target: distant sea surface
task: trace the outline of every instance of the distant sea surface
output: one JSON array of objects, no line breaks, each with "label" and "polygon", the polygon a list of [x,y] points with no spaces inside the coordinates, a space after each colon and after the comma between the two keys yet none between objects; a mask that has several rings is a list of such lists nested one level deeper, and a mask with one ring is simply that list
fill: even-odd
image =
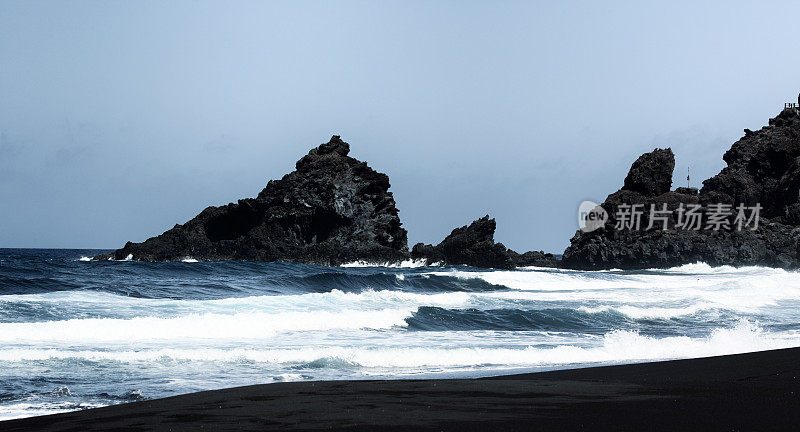
[{"label": "distant sea surface", "polygon": [[800,272],[756,267],[713,267],[700,263],[663,270],[593,272],[531,268],[513,271],[485,270],[466,267],[423,267],[411,262],[391,267],[354,264],[337,268],[290,263],[198,262],[145,263],[126,261],[86,261],[99,250],[34,250],[0,249],[0,419],[25,417],[241,385],[304,380],[374,379],[474,377],[507,373],[705,356],[800,346]]}]

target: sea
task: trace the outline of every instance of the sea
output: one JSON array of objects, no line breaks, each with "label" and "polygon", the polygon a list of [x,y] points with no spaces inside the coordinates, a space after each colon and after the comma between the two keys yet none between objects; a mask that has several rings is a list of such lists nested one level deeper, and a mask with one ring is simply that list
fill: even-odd
[{"label": "sea", "polygon": [[182,262],[89,261],[102,250],[56,250],[0,249],[0,419],[28,417],[243,385],[294,381],[473,377],[636,362],[699,357],[800,346],[800,272],[760,267],[711,267],[701,262],[668,269],[632,271],[575,271],[532,267],[511,271],[452,266],[423,266],[416,262],[387,265],[356,263],[335,267],[278,262],[202,262],[188,257]]}]

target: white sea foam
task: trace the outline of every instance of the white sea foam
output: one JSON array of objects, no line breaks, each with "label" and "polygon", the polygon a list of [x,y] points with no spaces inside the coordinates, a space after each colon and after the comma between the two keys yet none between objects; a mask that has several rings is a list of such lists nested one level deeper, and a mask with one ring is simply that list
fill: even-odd
[{"label": "white sea foam", "polygon": [[27,401],[25,402],[16,402],[0,404],[0,421],[28,417],[54,414],[84,409],[100,407],[107,404],[82,402],[78,403],[74,401],[61,401],[57,402],[47,401]]},{"label": "white sea foam", "polygon": [[[471,271],[467,268],[443,269],[376,270],[380,281],[393,277],[407,289],[432,283],[433,290],[444,284],[463,291],[412,292],[354,287],[352,292],[337,290],[300,294],[263,295],[208,300],[136,298],[90,290],[0,296],[0,322],[0,340],[0,367],[11,376],[45,367],[54,375],[73,374],[78,363],[89,374],[108,372],[93,384],[106,382],[110,390],[120,386],[111,374],[157,383],[169,375],[169,393],[268,381],[408,376],[418,374],[493,374],[500,370],[534,370],[706,356],[800,346],[800,278],[800,273],[762,267],[712,267],[699,263],[664,270],[591,272],[557,269],[527,269],[519,271]],[[549,310],[547,317],[565,318],[565,328],[546,319],[535,324],[551,331],[505,331],[488,324],[483,330],[462,330],[464,321],[469,329],[476,309],[495,322],[507,316],[496,311]],[[46,395],[36,401],[11,401],[0,404],[0,419],[73,409],[60,404],[47,405],[46,398],[88,400],[79,387],[70,385],[73,396]],[[424,306],[464,311],[448,323],[452,314],[421,310]],[[444,331],[416,331],[418,323],[441,323]],[[163,384],[154,384],[145,394],[166,395]],[[512,313],[512,329],[525,322]],[[477,280],[496,285],[486,291]],[[539,314],[527,314],[524,319],[538,320]],[[602,335],[597,329],[618,328]],[[731,327],[737,316],[746,319]],[[764,320],[763,329],[752,322]]]},{"label": "white sea foam", "polygon": [[329,364],[338,364],[344,367],[388,368],[495,367],[553,367],[580,364],[617,363],[712,356],[790,347],[800,345],[800,335],[768,333],[750,322],[742,322],[734,328],[714,330],[709,336],[700,338],[680,337],[652,337],[629,331],[614,331],[607,334],[594,346],[568,344],[551,347],[537,347],[531,346],[514,348],[498,347],[379,347],[368,345],[357,346],[311,347],[272,349],[235,348],[231,349],[206,348],[186,349],[151,349],[114,351],[100,350],[32,349],[8,349],[0,352],[0,361],[11,362],[63,359],[82,359],[94,361],[137,362],[179,361],[250,362],[277,364],[305,364],[327,360]]},{"label": "white sea foam", "polygon": [[[726,272],[716,271],[708,276],[689,275],[685,273],[665,274],[607,274],[600,276],[591,272],[544,272],[522,271],[471,272],[467,271],[433,272],[440,276],[481,279],[513,289],[483,292],[447,292],[426,294],[389,290],[350,292],[336,291],[291,295],[275,295],[205,300],[144,299],[93,291],[65,291],[37,294],[0,296],[0,306],[24,303],[31,307],[64,310],[66,314],[125,317],[176,317],[189,314],[214,314],[304,312],[325,311],[334,313],[345,310],[370,311],[385,309],[401,309],[414,311],[423,305],[453,309],[501,309],[506,308],[523,309],[572,308],[591,313],[613,310],[635,319],[648,318],[666,319],[711,310],[724,310],[748,314],[764,313],[768,308],[781,307],[790,311],[800,306],[800,273],[761,268],[741,269],[730,268]],[[432,273],[395,274],[398,280],[425,277]],[[692,271],[704,268],[693,264]]]},{"label": "white sea foam", "polygon": [[92,258],[85,256],[81,256],[79,259],[79,261],[88,262],[88,261],[92,261]]},{"label": "white sea foam", "polygon": [[184,257],[181,261],[185,263],[196,263],[199,261],[189,256],[186,257]]},{"label": "white sea foam", "polygon": [[296,295],[283,295],[240,297],[210,300],[144,299],[93,291],[62,291],[50,293],[0,296],[0,305],[11,303],[21,303],[34,304],[38,307],[68,308],[75,310],[97,313],[130,314],[131,318],[140,316],[213,313],[218,314],[229,314],[249,312],[256,313],[278,313],[291,311],[311,313],[317,311],[338,312],[346,310],[370,311],[401,308],[415,311],[420,306],[432,306],[448,308],[458,308],[473,305],[473,294],[458,292],[449,292],[434,294],[422,294],[388,290],[375,291],[371,290],[355,293],[333,290],[325,293],[312,293]]},{"label": "white sea foam", "polygon": [[286,382],[299,381],[303,380],[303,376],[302,374],[294,373],[283,373],[273,377],[273,380],[276,381]]},{"label": "white sea foam", "polygon": [[278,332],[350,329],[385,329],[406,325],[405,319],[411,316],[413,308],[404,309],[354,310],[299,312],[215,314],[190,314],[172,318],[140,317],[128,319],[97,318],[25,323],[0,323],[0,343],[34,343],[43,341],[93,343],[108,342],[135,342],[200,339],[220,339],[231,340],[272,338]]},{"label": "white sea foam", "polygon": [[669,317],[685,314],[691,314],[704,309],[724,309],[741,312],[752,313],[762,308],[800,301],[800,273],[786,270],[759,267],[737,268],[713,268],[703,264],[693,264],[659,272],[627,273],[622,274],[570,271],[497,271],[476,272],[455,270],[443,272],[431,272],[432,275],[455,277],[463,279],[479,279],[495,285],[506,287],[514,291],[487,292],[484,296],[510,300],[514,299],[534,302],[553,302],[600,303],[600,305],[581,305],[584,311],[595,310],[600,307],[616,310],[632,317]]},{"label": "white sea foam", "polygon": [[703,262],[696,262],[698,263],[686,264],[666,269],[659,270],[660,272],[707,275],[712,274],[769,274],[792,273],[784,269],[768,267],[754,266],[746,266],[736,267],[728,265],[716,266],[712,266]]},{"label": "white sea foam", "polygon": [[478,271],[456,270],[429,272],[429,274],[464,279],[479,279],[495,285],[504,286],[514,290],[547,291],[601,290],[611,288],[665,288],[710,287],[739,282],[743,279],[751,283],[773,286],[778,285],[788,285],[794,288],[800,288],[800,273],[781,269],[758,267],[711,267],[706,264],[698,263],[664,270],[639,273],[592,272],[567,270],[532,271]]}]

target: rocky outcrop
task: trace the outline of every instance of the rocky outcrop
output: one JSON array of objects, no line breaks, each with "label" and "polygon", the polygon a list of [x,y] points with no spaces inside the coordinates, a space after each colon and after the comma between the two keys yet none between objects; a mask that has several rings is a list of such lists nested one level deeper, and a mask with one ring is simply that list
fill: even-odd
[{"label": "rocky outcrop", "polygon": [[[714,265],[760,265],[798,268],[798,248],[800,244],[800,204],[797,199],[800,188],[800,116],[795,109],[786,109],[759,131],[745,130],[745,136],[732,145],[722,158],[729,164],[717,175],[703,182],[703,189],[683,188],[670,191],[674,159],[671,149],[658,149],[643,155],[634,162],[622,188],[609,196],[601,206],[609,215],[603,228],[589,232],[578,231],[563,255],[562,265],[567,268],[590,269],[621,268],[625,269],[667,267],[701,261]],[[643,211],[640,230],[618,229],[624,212],[621,205],[641,204]],[[758,228],[751,231],[752,226],[739,230],[736,223],[737,209],[740,204],[750,209],[757,205],[761,206]],[[706,224],[714,206],[719,204],[731,206],[731,214],[724,219],[727,225],[718,230],[708,229]],[[703,226],[696,231],[677,224],[686,221],[685,215],[681,220],[681,208],[688,209],[690,205],[699,205]],[[655,210],[666,209],[666,222],[656,214],[651,225],[650,214],[651,204]]]},{"label": "rocky outcrop", "polygon": [[127,243],[123,248],[97,259],[124,259],[130,256],[135,260],[148,261],[180,260],[187,257],[203,260],[245,260],[274,261],[281,260],[331,265],[360,260],[375,262],[397,261],[408,257],[407,232],[402,227],[387,175],[375,171],[366,164],[349,156],[349,144],[334,135],[330,141],[312,150],[296,163],[296,169],[279,180],[271,180],[256,198],[248,198],[220,207],[208,207],[193,219],[141,243]]},{"label": "rocky outcrop", "polygon": [[624,185],[622,189],[640,193],[644,195],[658,195],[669,191],[671,186],[673,172],[675,164],[674,155],[671,149],[655,149],[653,152],[642,155],[632,165],[624,181]]},{"label": "rocky outcrop", "polygon": [[749,205],[760,203],[763,207],[762,215],[778,222],[796,225],[800,219],[800,206],[797,201],[800,190],[800,115],[796,109],[785,109],[776,117],[769,120],[769,125],[755,132],[746,129],[744,137],[738,141],[724,154],[723,158],[728,166],[717,175],[705,181],[700,193],[726,203],[745,203]]},{"label": "rocky outcrop", "polygon": [[437,263],[447,265],[465,265],[484,268],[510,269],[520,266],[540,266],[553,267],[557,266],[557,260],[553,255],[542,252],[527,252],[523,254],[519,254],[506,248],[503,244],[494,242],[494,235],[496,228],[496,221],[487,215],[467,225],[454,229],[442,242],[435,246],[428,244],[418,243],[412,248],[411,255],[412,259],[424,259],[429,264]]},{"label": "rocky outcrop", "polygon": [[520,254],[510,249],[509,248],[508,253],[512,263],[516,267],[559,267],[561,261],[551,253],[547,253],[543,251],[530,251]]}]

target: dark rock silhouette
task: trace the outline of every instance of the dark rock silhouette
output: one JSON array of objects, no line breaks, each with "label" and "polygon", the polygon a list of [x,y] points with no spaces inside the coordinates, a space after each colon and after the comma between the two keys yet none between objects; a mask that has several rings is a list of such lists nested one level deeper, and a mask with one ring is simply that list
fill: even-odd
[{"label": "dark rock silhouette", "polygon": [[296,170],[279,180],[271,180],[257,196],[219,207],[208,207],[194,218],[142,243],[128,243],[122,248],[108,255],[100,255],[97,259],[124,259],[130,256],[135,260],[148,261],[180,260],[186,257],[204,260],[247,260],[270,261],[282,260],[331,265],[360,260],[375,262],[400,261],[408,256],[407,233],[401,224],[387,175],[375,171],[365,163],[348,156],[350,145],[334,135],[330,141],[312,150],[296,163]]},{"label": "dark rock silhouette", "polygon": [[646,195],[658,195],[669,191],[671,186],[672,178],[672,174],[675,164],[674,155],[671,149],[657,149],[650,153],[647,153],[639,157],[633,164],[629,172],[624,181],[624,185],[622,189],[637,192]]},{"label": "dark rock silhouette", "polygon": [[[729,165],[715,176],[705,181],[702,189],[684,188],[669,191],[675,160],[670,149],[656,150],[641,156],[632,166],[622,189],[608,196],[602,206],[610,214],[604,228],[587,233],[578,231],[563,255],[562,266],[569,268],[587,269],[667,267],[701,261],[714,265],[760,265],[798,268],[798,248],[800,244],[800,204],[797,199],[800,188],[800,116],[795,109],[785,109],[760,131],[745,130],[745,136],[732,145],[723,158]],[[727,204],[733,207],[732,215],[727,220],[731,228],[716,231],[675,229],[680,204],[700,204],[704,207],[703,220],[708,216],[708,205]],[[621,204],[642,204],[641,230],[616,230],[617,214]],[[738,205],[750,206],[762,205],[758,230],[735,230],[734,219]],[[667,230],[662,230],[663,222],[655,219],[651,228],[649,213],[651,204],[656,209],[668,208]]]},{"label": "dark rock silhouette", "polygon": [[715,199],[727,203],[744,203],[748,205],[759,203],[763,206],[762,216],[781,222],[796,221],[800,215],[798,207],[798,193],[800,189],[800,116],[795,109],[785,109],[776,117],[769,120],[769,125],[756,132],[746,133],[745,137],[733,144],[723,157],[728,166],[717,175],[703,182],[702,195],[711,195]]},{"label": "dark rock silhouette", "polygon": [[686,195],[696,195],[698,194],[698,190],[697,188],[689,187],[679,187],[675,189],[675,193]]},{"label": "dark rock silhouette", "polygon": [[556,258],[551,254],[532,251],[521,255],[508,249],[503,244],[494,242],[494,235],[496,228],[496,221],[487,215],[467,225],[454,229],[442,242],[435,246],[428,244],[418,243],[412,248],[411,255],[412,259],[425,259],[428,264],[438,263],[448,265],[466,265],[485,268],[510,269],[519,266],[539,266],[554,267],[558,264]]},{"label": "dark rock silhouette", "polygon": [[413,259],[426,259],[429,264],[438,263],[449,265],[466,265],[478,267],[509,269],[515,267],[507,252],[507,248],[501,243],[494,243],[494,234],[496,227],[496,222],[487,215],[473,222],[469,225],[454,229],[442,242],[435,246],[418,243],[412,248],[411,255]]},{"label": "dark rock silhouette", "polygon": [[531,266],[536,267],[559,267],[561,261],[552,254],[541,251],[530,251],[520,254],[510,249],[509,248],[508,254],[515,267],[527,267]]},{"label": "dark rock silhouette", "polygon": [[[152,261],[178,260],[188,257],[205,260],[281,260],[330,265],[354,261],[395,262],[411,257],[432,263],[506,269],[522,266],[560,266],[579,269],[636,268],[667,267],[700,261],[715,265],[761,265],[792,268],[800,266],[800,112],[788,107],[759,131],[748,130],[722,157],[728,165],[719,174],[703,182],[702,189],[683,187],[670,191],[675,163],[672,149],[655,149],[634,161],[621,189],[609,195],[601,206],[610,215],[602,228],[591,232],[576,232],[561,261],[544,252],[517,253],[494,241],[495,221],[487,216],[455,230],[436,246],[419,243],[408,253],[406,230],[402,228],[387,176],[348,156],[350,146],[336,135],[297,161],[295,171],[269,183],[256,197],[219,207],[209,207],[192,219],[142,243],[127,243],[122,249],[95,258]],[[718,231],[677,229],[679,208],[702,204],[704,222],[711,204],[731,205],[734,211],[726,220],[728,226]],[[761,206],[758,230],[735,230],[734,218],[736,206]],[[638,230],[617,230],[617,213],[623,204],[641,206],[642,213]],[[667,211],[663,218],[649,218],[650,208]]]}]

